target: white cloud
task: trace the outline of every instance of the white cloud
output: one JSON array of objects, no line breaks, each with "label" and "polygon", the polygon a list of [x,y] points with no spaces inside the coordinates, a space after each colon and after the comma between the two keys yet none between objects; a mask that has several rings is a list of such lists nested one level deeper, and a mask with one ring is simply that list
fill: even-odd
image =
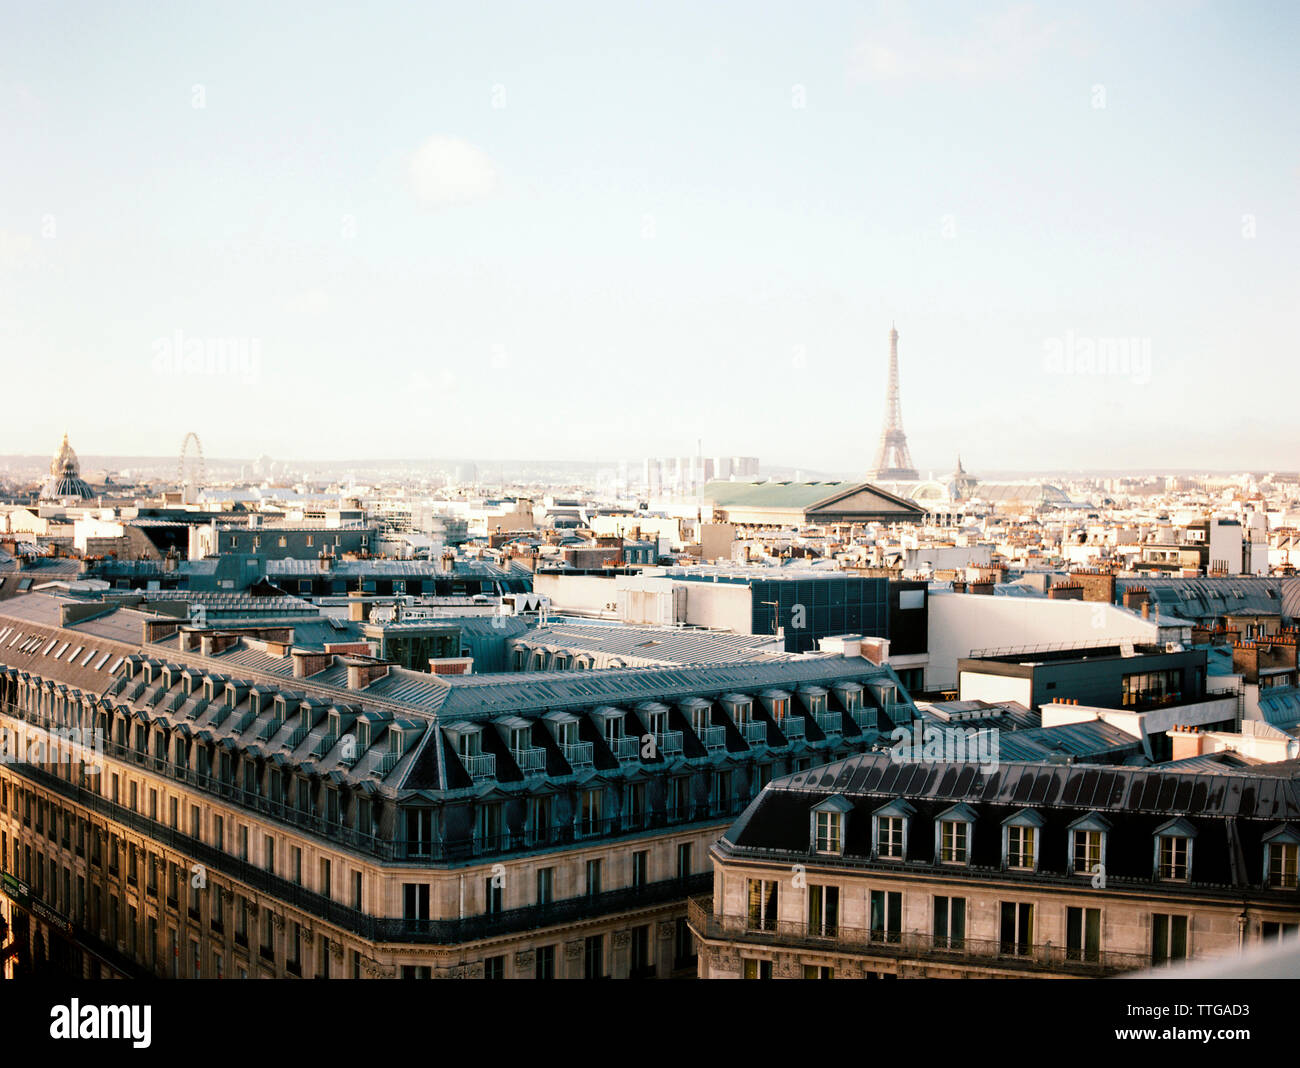
[{"label": "white cloud", "polygon": [[410,165],[410,176],[413,192],[421,201],[436,207],[478,199],[492,192],[497,182],[497,172],[490,158],[478,148],[460,139],[442,136],[435,136],[428,139],[413,155]]},{"label": "white cloud", "polygon": [[979,16],[967,32],[943,37],[930,30],[921,30],[902,18],[894,18],[878,29],[861,36],[854,47],[850,62],[850,76],[857,80],[876,81],[978,79],[1011,75],[1020,71],[1052,47],[1061,36],[1058,22],[1046,21],[1032,5],[1018,5],[994,15]]}]

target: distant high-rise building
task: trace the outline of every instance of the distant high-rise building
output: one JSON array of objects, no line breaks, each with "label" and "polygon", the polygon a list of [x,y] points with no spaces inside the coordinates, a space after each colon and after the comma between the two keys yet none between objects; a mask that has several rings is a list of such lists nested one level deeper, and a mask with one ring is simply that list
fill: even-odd
[{"label": "distant high-rise building", "polygon": [[890,357],[885,412],[881,435],[874,464],[868,475],[869,480],[910,481],[918,480],[919,476],[913,464],[903,428],[899,395],[899,381],[897,347],[898,333],[891,323],[890,340]]}]

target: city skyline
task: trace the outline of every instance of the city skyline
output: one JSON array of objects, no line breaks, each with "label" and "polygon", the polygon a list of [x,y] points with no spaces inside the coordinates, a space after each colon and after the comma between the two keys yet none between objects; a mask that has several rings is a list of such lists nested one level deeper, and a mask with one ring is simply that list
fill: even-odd
[{"label": "city skyline", "polygon": [[[866,471],[881,428],[890,321],[897,322],[907,434],[919,470],[949,471],[959,452],[972,470],[1105,468],[1284,469],[1300,435],[1281,409],[1228,404],[1259,380],[1282,395],[1300,383],[1300,369],[1282,356],[1295,277],[1295,73],[1285,48],[1296,13],[1199,5],[1196,18],[1173,20],[1159,3],[1146,9],[928,6],[924,14],[827,4],[814,19],[770,8],[740,27],[725,12],[692,12],[689,40],[674,32],[679,19],[573,5],[543,13],[510,6],[486,12],[374,14],[361,25],[333,8],[140,13],[13,14],[5,43],[0,131],[19,165],[0,177],[0,347],[11,361],[58,368],[77,387],[6,434],[3,452],[48,454],[66,429],[88,454],[162,454],[193,429],[213,453],[413,458],[470,453],[489,463],[544,452],[557,460],[690,454],[696,438],[812,471]],[[186,366],[193,342],[227,360]],[[322,430],[320,448],[303,448],[303,420]],[[485,420],[483,396],[512,417]]]}]

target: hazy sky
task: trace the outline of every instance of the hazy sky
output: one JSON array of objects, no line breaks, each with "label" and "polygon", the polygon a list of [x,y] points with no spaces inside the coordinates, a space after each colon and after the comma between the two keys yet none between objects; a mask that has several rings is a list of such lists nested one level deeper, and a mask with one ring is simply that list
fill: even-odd
[{"label": "hazy sky", "polygon": [[0,35],[0,351],[8,395],[0,452],[53,452],[65,428],[82,454],[172,454],[192,429],[211,456],[628,458],[653,454],[738,453],[825,471],[867,467],[880,431],[890,320],[900,329],[903,416],[920,469],[981,468],[1299,466],[1297,323],[1300,235],[1300,9],[1289,3],[946,4],[452,3],[334,7],[323,3],[22,5],[9,2]]}]

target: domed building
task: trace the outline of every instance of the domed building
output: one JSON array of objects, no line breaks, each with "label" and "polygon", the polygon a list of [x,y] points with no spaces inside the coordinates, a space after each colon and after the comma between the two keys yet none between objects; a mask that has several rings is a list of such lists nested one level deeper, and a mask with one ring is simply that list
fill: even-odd
[{"label": "domed building", "polygon": [[40,500],[93,500],[95,495],[88,484],[81,478],[79,462],[76,454],[69,444],[68,436],[65,432],[60,450],[53,457],[50,467],[50,477],[46,480],[40,495]]}]

